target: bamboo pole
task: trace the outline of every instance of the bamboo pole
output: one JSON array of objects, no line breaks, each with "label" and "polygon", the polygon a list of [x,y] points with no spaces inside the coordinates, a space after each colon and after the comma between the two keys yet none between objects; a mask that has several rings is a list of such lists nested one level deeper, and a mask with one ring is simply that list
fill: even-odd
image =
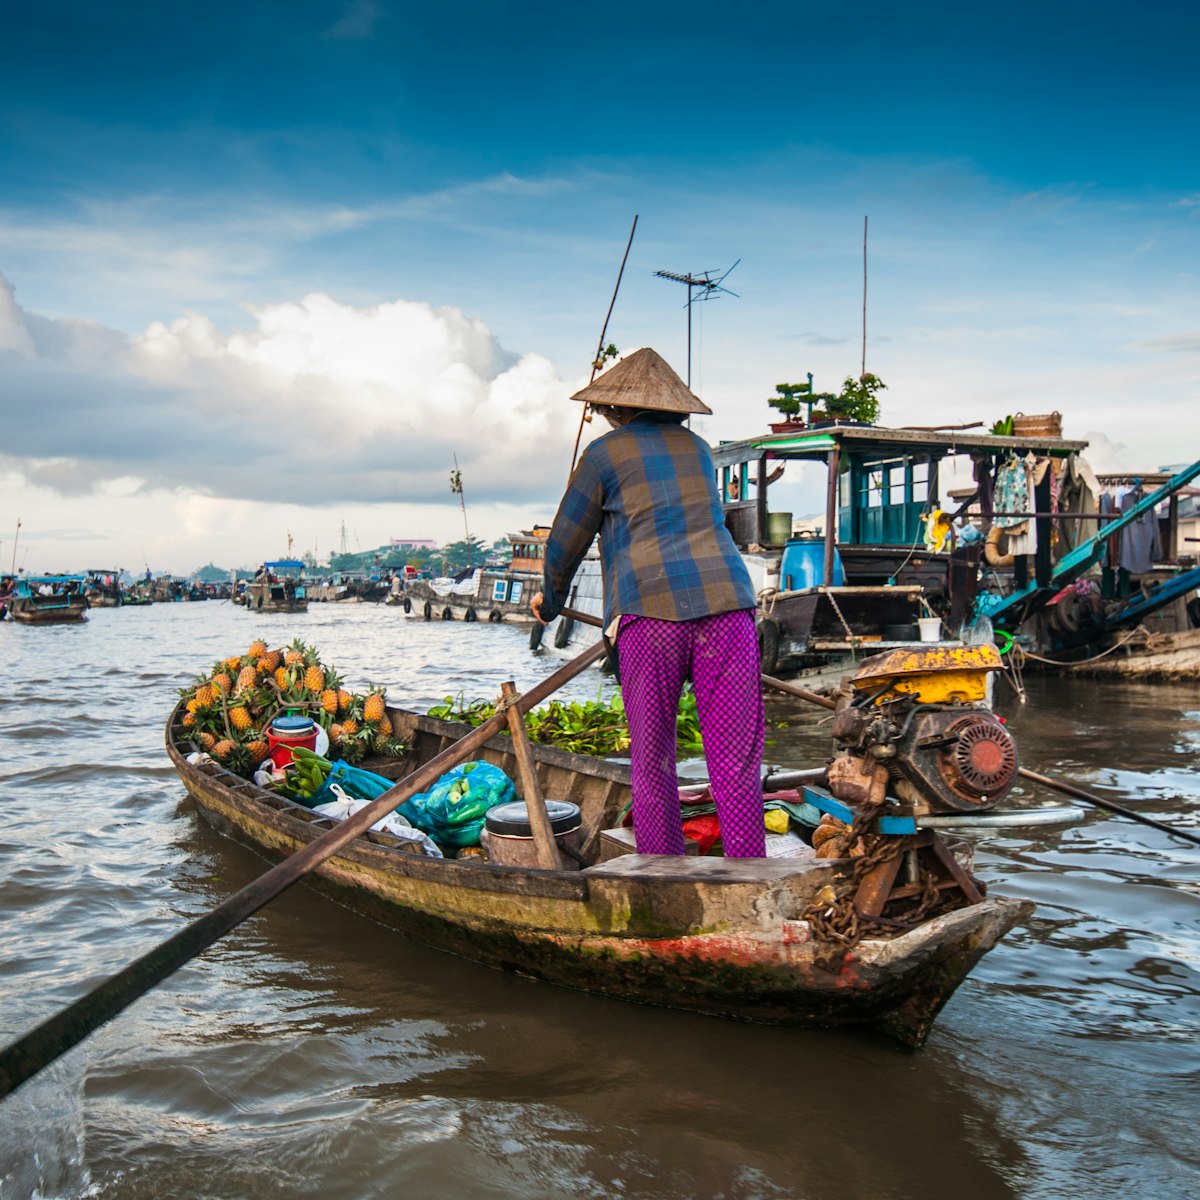
[{"label": "bamboo pole", "polygon": [[408,798],[431,787],[447,770],[464,760],[504,727],[510,711],[520,717],[607,653],[600,641],[518,698],[510,708],[497,714],[435,756],[400,783],[232,895],[206,915],[194,921],[27,1034],[0,1051],[0,1098],[4,1097],[179,968],[199,954],[333,855]]},{"label": "bamboo pole", "polygon": [[501,689],[502,698],[507,704],[506,711],[509,728],[513,739],[518,775],[534,842],[539,867],[558,870],[561,866],[549,817],[537,778],[536,767],[522,716],[515,704],[516,692],[513,682],[505,682]]}]

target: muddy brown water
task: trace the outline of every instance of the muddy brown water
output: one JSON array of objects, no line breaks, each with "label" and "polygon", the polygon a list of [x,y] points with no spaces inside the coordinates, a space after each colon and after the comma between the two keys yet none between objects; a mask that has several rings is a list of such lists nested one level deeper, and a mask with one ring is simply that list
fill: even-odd
[{"label": "muddy brown water", "polygon": [[[910,1054],[870,1034],[758,1027],[636,1006],[532,983],[431,951],[297,886],[0,1104],[0,1200],[30,1197],[728,1197],[1166,1197],[1200,1196],[1200,851],[1154,830],[1095,812],[1067,829],[992,832],[978,843],[977,866],[994,890],[1034,898],[1037,913],[986,958],[947,1006],[924,1050]],[[211,601],[95,612],[83,627],[36,630],[0,624],[0,1040],[10,1041],[260,873],[258,857],[214,833],[199,819],[161,748],[165,716],[192,675],[261,634],[275,645],[301,635],[358,688],[369,680],[388,685],[391,701],[422,709],[451,693],[494,697],[505,678],[525,687],[561,663],[561,656],[531,657],[519,629],[425,623],[379,605],[315,605],[307,615],[266,619]],[[1066,777],[1166,822],[1200,830],[1200,688],[1032,678],[1027,706],[998,689],[1027,767]],[[770,763],[811,766],[827,753],[826,713],[772,698]],[[571,688],[585,698],[605,686],[594,669]]]}]

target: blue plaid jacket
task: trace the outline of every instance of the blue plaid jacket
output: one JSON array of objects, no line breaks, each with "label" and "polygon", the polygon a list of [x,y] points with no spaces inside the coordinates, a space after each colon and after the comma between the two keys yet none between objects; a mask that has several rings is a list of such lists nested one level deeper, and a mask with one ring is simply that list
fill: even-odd
[{"label": "blue plaid jacket", "polygon": [[588,446],[572,476],[553,523],[545,553],[542,616],[549,621],[567,601],[571,580],[597,533],[601,536],[605,627],[620,615],[640,615],[677,622],[756,606],[750,577],[724,524],[710,448],[702,439],[675,421],[643,413],[626,426],[613,430]]}]

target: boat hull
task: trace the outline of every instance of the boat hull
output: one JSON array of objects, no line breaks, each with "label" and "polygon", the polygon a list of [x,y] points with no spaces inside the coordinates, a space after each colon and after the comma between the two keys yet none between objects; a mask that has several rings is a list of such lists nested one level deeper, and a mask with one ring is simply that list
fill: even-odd
[{"label": "boat hull", "polygon": [[[864,940],[827,970],[800,915],[821,888],[836,884],[848,865],[838,861],[683,859],[627,855],[577,871],[543,871],[478,862],[428,859],[412,853],[386,834],[367,834],[322,864],[308,882],[348,906],[428,944],[486,965],[621,999],[772,1024],[873,1027],[912,1047],[923,1043],[938,1012],[971,968],[1033,906],[1024,900],[992,899],[940,916],[892,940]],[[168,733],[168,752],[204,818],[221,831],[279,860],[301,849],[328,830],[329,822],[212,764],[192,766]],[[628,773],[611,763],[596,763],[599,775],[573,770],[575,756],[535,747],[548,795],[572,797],[584,812],[585,851],[628,795]],[[413,756],[422,762],[463,728],[392,710],[393,721],[412,738],[418,724],[447,727]],[[505,766],[507,739],[496,738],[478,756]],[[573,790],[562,783],[573,774]]]},{"label": "boat hull", "polygon": [[[81,597],[72,596],[64,599],[59,597],[35,598],[13,598],[8,601],[12,619],[22,624],[39,625],[79,623],[87,619],[87,602]],[[44,599],[47,603],[40,603]]]}]

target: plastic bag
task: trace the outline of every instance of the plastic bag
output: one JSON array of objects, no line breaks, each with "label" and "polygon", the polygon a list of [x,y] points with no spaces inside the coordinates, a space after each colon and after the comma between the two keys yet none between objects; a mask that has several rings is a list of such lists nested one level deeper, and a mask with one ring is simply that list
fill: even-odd
[{"label": "plastic bag", "polygon": [[430,835],[440,846],[456,848],[478,845],[487,810],[497,805],[516,800],[514,783],[502,770],[488,763],[475,761],[462,764],[441,777],[428,792],[416,794],[397,808],[397,812],[414,826]]},{"label": "plastic bag", "polygon": [[293,798],[311,808],[331,802],[335,799],[334,784],[352,798],[364,800],[372,800],[396,785],[395,781],[338,760],[330,765],[324,784],[309,797],[293,794]]},{"label": "plastic bag", "polygon": [[[394,812],[388,812],[370,827],[374,830],[386,832],[402,840],[417,844],[426,857],[443,858],[442,852],[427,834],[415,829]],[[332,787],[330,799],[315,807],[314,811],[337,820],[343,820],[369,805],[368,800],[350,796],[341,786],[335,783]]]}]

